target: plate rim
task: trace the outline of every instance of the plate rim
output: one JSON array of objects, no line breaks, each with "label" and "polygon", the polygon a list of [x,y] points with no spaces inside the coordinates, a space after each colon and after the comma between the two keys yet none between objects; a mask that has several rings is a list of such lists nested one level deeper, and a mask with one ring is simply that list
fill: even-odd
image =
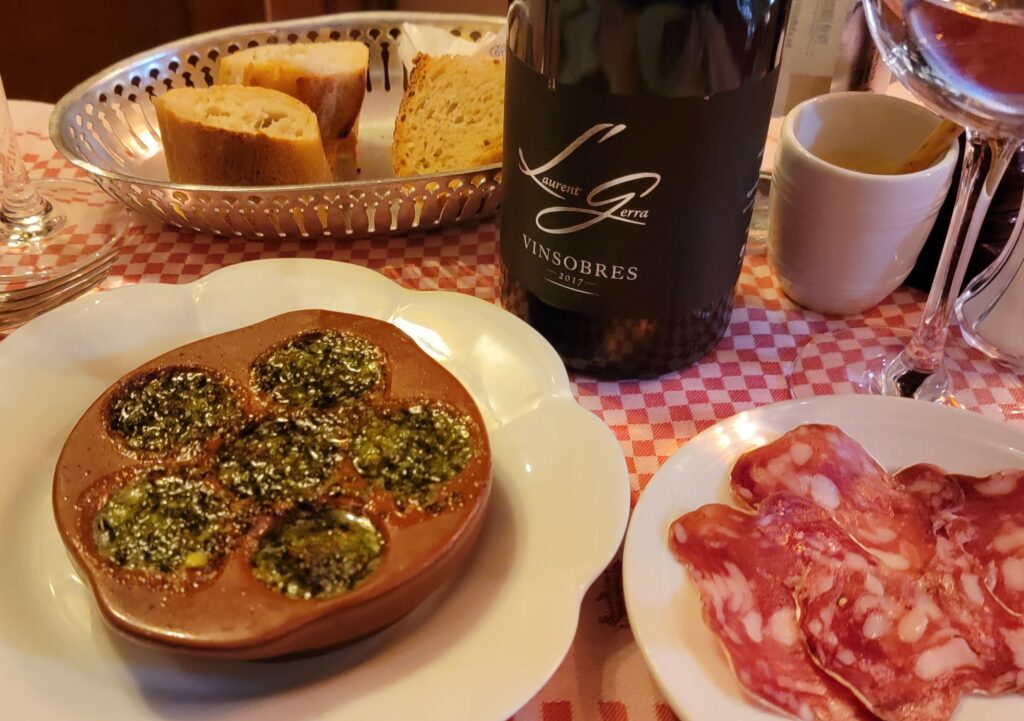
[{"label": "plate rim", "polygon": [[[528,690],[515,694],[521,703],[510,709],[495,707],[495,718],[507,718],[537,693],[550,679],[570,650],[579,625],[582,602],[588,589],[610,563],[621,544],[628,523],[630,486],[626,463],[620,445],[607,425],[577,402],[572,393],[567,373],[553,348],[530,326],[515,316],[484,300],[464,293],[411,289],[369,268],[339,261],[310,258],[271,258],[244,262],[223,267],[186,284],[141,283],[79,298],[52,312],[34,319],[15,331],[0,344],[0,369],[11,363],[25,363],[20,349],[37,338],[36,328],[43,335],[58,332],[77,310],[113,297],[121,302],[135,294],[154,292],[161,295],[173,288],[182,304],[197,305],[202,290],[215,277],[231,283],[243,282],[249,269],[256,273],[248,278],[258,278],[286,266],[289,275],[302,277],[307,269],[317,271],[325,269],[343,282],[354,274],[394,294],[393,311],[384,319],[391,323],[411,301],[424,295],[441,296],[489,313],[498,313],[521,334],[528,333],[532,344],[546,354],[548,362],[557,362],[561,373],[550,373],[551,369],[543,369],[543,376],[555,389],[528,411],[514,415],[504,425],[517,424],[530,415],[551,407],[568,408],[579,422],[588,426],[587,439],[603,437],[605,450],[616,460],[615,467],[608,470],[605,515],[613,520],[614,532],[606,535],[599,553],[591,554],[589,564],[571,570],[575,578],[558,588],[564,593],[569,587],[575,591],[570,599],[566,593],[563,606],[550,614],[553,621],[547,632],[561,638],[557,654],[545,650],[541,663],[535,663],[535,677]],[[3,656],[16,661],[20,652],[5,641]],[[14,478],[8,483],[15,487],[22,487],[26,480]],[[243,327],[251,321],[238,320],[231,327]],[[486,405],[467,386],[478,405]],[[208,331],[204,330],[202,337],[227,330]],[[231,274],[241,275],[230,281]],[[571,617],[571,625],[564,621]],[[98,659],[108,661],[101,654]]]},{"label": "plate rim", "polygon": [[[637,586],[643,565],[638,557],[641,540],[645,533],[653,533],[654,519],[658,493],[673,480],[675,464],[694,453],[724,426],[744,422],[763,415],[796,413],[805,409],[810,417],[797,421],[793,427],[805,423],[829,423],[813,416],[847,406],[877,409],[892,407],[910,410],[918,407],[924,413],[990,428],[999,428],[1001,432],[1017,437],[1020,446],[1008,449],[1021,454],[1024,468],[1024,431],[996,418],[942,404],[903,398],[865,395],[835,395],[784,400],[748,409],[722,419],[692,437],[662,464],[641,493],[634,507],[623,543],[623,592],[627,614],[636,644],[655,683],[674,713],[683,721],[705,721],[690,714],[691,709],[682,701],[687,693],[665,675],[664,662],[654,642],[652,633],[642,612],[646,611],[638,597],[640,590]],[[767,718],[787,718],[787,716],[760,706],[740,688],[751,710],[760,711]],[[692,590],[692,583],[681,564],[678,570],[686,585]],[[669,513],[674,516],[692,509],[676,508]],[[990,698],[976,697],[989,702],[1012,697],[994,697]],[[721,664],[728,666],[728,659],[720,658]],[[661,541],[667,550],[667,537]]]}]

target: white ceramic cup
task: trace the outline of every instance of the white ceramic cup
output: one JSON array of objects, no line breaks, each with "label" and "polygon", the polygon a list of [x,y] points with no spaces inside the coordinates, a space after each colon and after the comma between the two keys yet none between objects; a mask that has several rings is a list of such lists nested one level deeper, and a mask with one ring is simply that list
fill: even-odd
[{"label": "white ceramic cup", "polygon": [[957,142],[952,143],[946,154],[931,167],[911,174],[885,175],[848,170],[821,158],[868,154],[889,159],[895,164],[907,158],[942,119],[932,112],[907,100],[865,92],[842,92],[815,97],[796,106],[784,121],[774,163],[769,214],[768,257],[785,293],[800,306],[823,313],[844,315],[861,312],[879,303],[906,279],[927,237],[945,197],[958,156]]}]

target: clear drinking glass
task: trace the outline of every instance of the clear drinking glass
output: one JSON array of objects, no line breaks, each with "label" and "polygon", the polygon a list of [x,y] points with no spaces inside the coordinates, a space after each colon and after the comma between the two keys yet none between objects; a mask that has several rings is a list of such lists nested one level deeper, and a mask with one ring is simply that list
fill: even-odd
[{"label": "clear drinking glass", "polygon": [[920,324],[908,339],[888,328],[864,327],[815,338],[801,352],[789,380],[794,396],[819,394],[828,385],[813,382],[816,370],[823,366],[822,357],[845,347],[857,351],[864,360],[847,366],[845,380],[829,390],[915,397],[924,400],[955,402],[944,357],[951,316],[984,215],[1007,164],[1024,137],[1024,0],[863,0],[869,27],[883,58],[896,77],[927,107],[967,128],[966,145],[957,197],[944,246]]},{"label": "clear drinking glass", "polygon": [[995,361],[1020,370],[1024,370],[1024,245],[1020,241],[1024,228],[1024,203],[1022,205],[1006,247],[988,269],[978,275],[967,287],[956,303],[956,312],[962,335],[967,343]]},{"label": "clear drinking glass", "polygon": [[3,85],[0,79],[0,178],[2,185],[0,204],[0,334],[11,330],[29,319],[89,290],[102,281],[116,256],[117,250],[128,226],[128,212],[91,181],[67,179],[30,180],[20,152]]}]

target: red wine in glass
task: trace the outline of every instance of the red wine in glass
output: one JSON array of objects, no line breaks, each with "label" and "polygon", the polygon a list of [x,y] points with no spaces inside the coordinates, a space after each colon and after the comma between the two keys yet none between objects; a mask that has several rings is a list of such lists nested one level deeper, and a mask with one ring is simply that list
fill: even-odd
[{"label": "red wine in glass", "polygon": [[1020,132],[1024,110],[1024,2],[951,2],[947,0],[907,0],[904,5],[907,45],[914,51],[917,76],[913,89],[954,116],[970,113],[964,124],[979,125],[978,119],[990,130],[1005,130],[1015,137]]}]

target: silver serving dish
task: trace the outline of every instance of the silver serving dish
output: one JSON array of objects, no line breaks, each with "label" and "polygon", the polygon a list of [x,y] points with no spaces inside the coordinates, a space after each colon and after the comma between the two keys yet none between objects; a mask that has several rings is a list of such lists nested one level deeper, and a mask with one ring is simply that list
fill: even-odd
[{"label": "silver serving dish", "polygon": [[[70,161],[90,174],[105,191],[134,209],[181,228],[198,232],[262,238],[355,237],[398,234],[453,225],[492,215],[501,201],[500,164],[429,176],[394,178],[391,169],[391,143],[394,121],[407,79],[396,49],[403,22],[437,26],[472,40],[489,31],[500,31],[505,19],[498,17],[450,14],[376,12],[354,13],[235,27],[193,36],[139,54],[86,80],[60,99],[50,120],[50,137],[57,148]],[[152,98],[167,90],[188,85],[205,86],[216,83],[217,58],[244,48],[270,43],[318,42],[339,39],[361,40],[370,48],[367,92],[360,120],[359,154],[362,172],[358,181],[310,185],[247,187],[203,186],[170,183],[167,176]]]}]

